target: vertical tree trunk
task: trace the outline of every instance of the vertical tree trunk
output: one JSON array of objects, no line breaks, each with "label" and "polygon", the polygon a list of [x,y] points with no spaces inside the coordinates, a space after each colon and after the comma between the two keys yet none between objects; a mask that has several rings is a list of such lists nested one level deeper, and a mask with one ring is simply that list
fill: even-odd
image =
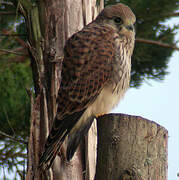
[{"label": "vertical tree trunk", "polygon": [[162,127],[154,122],[136,116],[132,116],[121,114],[111,114],[98,118],[98,139],[97,162],[97,166],[95,180],[130,180],[167,180],[167,153],[168,134],[167,130]]},{"label": "vertical tree trunk", "polygon": [[[93,179],[95,173],[95,165],[91,165],[91,163],[95,163],[96,152],[91,152],[96,146],[96,141],[91,142],[88,137],[86,148],[89,147],[88,143],[93,144],[89,146],[94,148],[92,149],[84,150],[84,147],[78,150],[73,159],[70,163],[66,163],[58,157],[56,159],[53,167],[49,172],[42,174],[39,172],[38,167],[39,158],[43,149],[44,144],[56,112],[56,98],[60,83],[61,64],[63,59],[63,48],[66,41],[72,34],[83,28],[83,26],[93,20],[103,7],[103,2],[102,0],[98,6],[96,0],[83,0],[85,1],[77,0],[72,1],[66,0],[39,0],[36,4],[26,0],[19,0],[19,7],[25,18],[28,32],[28,42],[29,52],[31,56],[31,61],[34,84],[35,92],[35,98],[33,99],[31,94],[32,107],[31,108],[31,129],[29,141],[28,160],[28,170],[26,179],[54,179],[56,180],[61,179],[66,180],[74,179],[72,180],[89,179]],[[92,126],[91,136],[95,138],[96,136],[93,131],[95,131],[95,125]],[[86,160],[84,158],[84,151],[87,151]],[[93,166],[94,168],[89,168]]]}]

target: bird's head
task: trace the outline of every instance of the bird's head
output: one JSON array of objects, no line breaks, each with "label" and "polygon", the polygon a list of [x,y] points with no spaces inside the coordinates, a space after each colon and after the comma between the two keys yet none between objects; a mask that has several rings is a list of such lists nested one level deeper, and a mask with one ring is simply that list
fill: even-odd
[{"label": "bird's head", "polygon": [[102,11],[98,16],[96,19],[96,22],[104,25],[112,27],[114,30],[118,31],[119,34],[124,35],[134,35],[135,33],[134,25],[136,20],[136,18],[134,14],[131,9],[127,6],[121,3],[118,3],[118,4],[110,6],[108,6],[102,10]]}]

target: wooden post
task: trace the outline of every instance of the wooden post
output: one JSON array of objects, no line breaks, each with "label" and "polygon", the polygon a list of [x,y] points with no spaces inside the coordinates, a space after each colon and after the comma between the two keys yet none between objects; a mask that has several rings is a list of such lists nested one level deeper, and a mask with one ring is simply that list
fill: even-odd
[{"label": "wooden post", "polygon": [[98,122],[98,140],[97,159],[97,163],[95,180],[102,180],[100,179],[110,180],[167,180],[167,161],[168,151],[167,147],[168,139],[168,134],[167,130],[156,123],[148,120],[141,117],[121,114],[109,114],[99,118],[97,124]]}]

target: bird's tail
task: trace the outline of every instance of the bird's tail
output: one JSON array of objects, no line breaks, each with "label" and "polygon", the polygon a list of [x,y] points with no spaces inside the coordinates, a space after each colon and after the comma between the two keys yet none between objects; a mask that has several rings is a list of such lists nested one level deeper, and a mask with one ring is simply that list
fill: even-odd
[{"label": "bird's tail", "polygon": [[94,120],[95,116],[90,116],[86,118],[85,115],[81,117],[81,118],[75,125],[71,130],[68,137],[67,151],[66,154],[67,160],[70,161],[74,154],[82,138],[86,135]]},{"label": "bird's tail", "polygon": [[42,155],[39,162],[39,168],[41,168],[45,170],[50,168],[54,160],[60,149],[63,142],[64,142],[65,138],[78,121],[84,112],[86,110],[81,110],[83,111],[73,113],[70,115],[65,115],[63,119],[59,120],[60,119],[55,118],[52,128],[46,142],[43,154]]}]

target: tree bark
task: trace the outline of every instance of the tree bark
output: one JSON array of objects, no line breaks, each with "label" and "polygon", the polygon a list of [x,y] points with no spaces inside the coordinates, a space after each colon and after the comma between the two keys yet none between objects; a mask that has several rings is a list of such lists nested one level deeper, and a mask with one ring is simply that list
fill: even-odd
[{"label": "tree bark", "polygon": [[[63,48],[66,41],[72,34],[82,29],[84,25],[85,25],[92,21],[103,8],[103,0],[97,5],[96,0],[83,0],[85,1],[77,0],[72,1],[66,0],[57,0],[53,1],[47,0],[40,0],[32,4],[31,1],[19,0],[19,5],[21,12],[25,17],[28,33],[28,48],[31,58],[32,71],[35,91],[35,97],[32,101],[31,116],[31,129],[29,141],[28,162],[28,170],[26,179],[30,180],[33,179],[41,179],[70,180],[70,179],[77,180],[84,179],[86,176],[86,180],[93,179],[95,173],[95,165],[90,165],[95,162],[96,152],[91,152],[90,148],[86,151],[84,147],[88,148],[89,147],[88,143],[93,143],[96,148],[96,141],[89,142],[91,138],[88,138],[87,145],[81,145],[74,157],[70,163],[66,163],[58,155],[51,170],[47,172],[41,173],[38,168],[39,157],[43,151],[44,144],[55,115],[56,113],[56,101],[57,93],[60,85],[61,75],[61,66],[63,59]],[[96,137],[96,134],[91,136]],[[87,154],[85,157],[85,150]],[[89,168],[93,166],[94,168]]]},{"label": "tree bark", "polygon": [[110,180],[147,180],[145,179],[154,180],[167,180],[167,161],[168,151],[167,147],[168,139],[168,134],[167,130],[156,123],[148,120],[141,117],[133,116],[122,114],[109,114],[104,116],[103,116],[98,119],[98,139],[97,160],[97,164],[95,180],[103,180],[101,179]]}]

